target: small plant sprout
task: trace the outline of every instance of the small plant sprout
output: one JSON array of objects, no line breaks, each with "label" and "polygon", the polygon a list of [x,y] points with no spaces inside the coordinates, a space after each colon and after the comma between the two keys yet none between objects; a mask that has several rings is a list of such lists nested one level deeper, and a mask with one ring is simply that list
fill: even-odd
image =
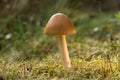
[{"label": "small plant sprout", "polygon": [[44,32],[45,34],[53,36],[54,35],[58,37],[59,39],[60,52],[61,52],[62,63],[65,69],[67,70],[71,69],[71,62],[69,56],[69,54],[66,41],[66,35],[69,34],[75,34],[76,32],[74,25],[72,24],[69,18],[65,15],[61,13],[57,13],[53,15],[49,20],[45,27]]}]

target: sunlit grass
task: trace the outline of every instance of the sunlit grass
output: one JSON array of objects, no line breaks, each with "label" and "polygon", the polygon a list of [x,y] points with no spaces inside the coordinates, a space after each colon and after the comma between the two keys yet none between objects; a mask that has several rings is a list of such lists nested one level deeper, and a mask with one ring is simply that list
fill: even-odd
[{"label": "sunlit grass", "polygon": [[[69,80],[76,79],[104,79],[108,78],[110,80],[119,79],[120,77],[120,72],[119,74],[120,67],[119,60],[118,62],[119,57],[118,56],[114,56],[114,58],[107,58],[107,56],[102,57],[100,56],[95,57],[94,55],[88,62],[87,60],[73,57],[72,60],[72,71],[69,72],[63,69],[63,66],[61,64],[60,55],[55,54],[53,55],[49,55],[41,60],[39,58],[35,58],[35,57],[29,60],[25,61],[15,61],[11,58],[8,60],[7,61],[3,59],[0,60],[0,72],[1,78],[12,79],[35,79],[40,80],[45,79],[43,80],[51,79],[55,77],[57,77],[59,79],[71,79]],[[116,58],[115,60],[113,59]]]}]

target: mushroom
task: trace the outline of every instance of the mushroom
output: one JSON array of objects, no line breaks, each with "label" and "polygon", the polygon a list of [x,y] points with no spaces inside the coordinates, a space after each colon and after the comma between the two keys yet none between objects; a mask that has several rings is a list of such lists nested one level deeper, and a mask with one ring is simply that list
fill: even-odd
[{"label": "mushroom", "polygon": [[69,54],[66,41],[66,35],[69,34],[75,34],[76,32],[74,25],[72,24],[69,18],[65,15],[61,13],[57,13],[53,15],[49,20],[45,27],[44,32],[46,35],[57,36],[58,36],[59,40],[60,51],[61,53],[62,63],[65,69],[67,69],[67,70],[71,68],[71,62],[69,56]]}]

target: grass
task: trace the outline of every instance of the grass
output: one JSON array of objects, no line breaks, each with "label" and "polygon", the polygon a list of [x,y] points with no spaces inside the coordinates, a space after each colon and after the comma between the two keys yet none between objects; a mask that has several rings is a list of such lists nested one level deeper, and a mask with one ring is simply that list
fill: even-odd
[{"label": "grass", "polygon": [[[12,23],[7,24],[6,26],[2,28],[2,32],[0,38],[0,48],[1,48],[0,52],[1,56],[0,61],[0,79],[3,80],[38,80],[69,80],[116,80],[120,79],[120,49],[120,38],[119,27],[120,25],[118,24],[119,20],[118,20],[113,16],[115,15],[101,14],[99,17],[98,14],[82,14],[82,13],[71,20],[76,24],[77,34],[67,36],[68,47],[69,49],[72,66],[72,70],[68,71],[64,70],[62,65],[61,64],[60,53],[58,49],[57,41],[57,37],[52,37],[46,36],[43,32],[44,27],[41,27],[35,23],[32,25],[28,23],[20,18],[16,21]],[[11,38],[6,38],[8,34],[12,34]],[[13,26],[12,28],[8,26]]]}]

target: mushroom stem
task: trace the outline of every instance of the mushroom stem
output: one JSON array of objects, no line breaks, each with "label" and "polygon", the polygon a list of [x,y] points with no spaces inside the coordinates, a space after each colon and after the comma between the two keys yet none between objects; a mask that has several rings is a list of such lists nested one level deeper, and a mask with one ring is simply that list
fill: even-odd
[{"label": "mushroom stem", "polygon": [[60,44],[60,49],[61,55],[62,63],[65,68],[66,69],[70,69],[71,67],[71,62],[69,56],[68,50],[67,46],[66,39],[65,35],[60,35],[59,38],[60,42],[59,40]]}]

